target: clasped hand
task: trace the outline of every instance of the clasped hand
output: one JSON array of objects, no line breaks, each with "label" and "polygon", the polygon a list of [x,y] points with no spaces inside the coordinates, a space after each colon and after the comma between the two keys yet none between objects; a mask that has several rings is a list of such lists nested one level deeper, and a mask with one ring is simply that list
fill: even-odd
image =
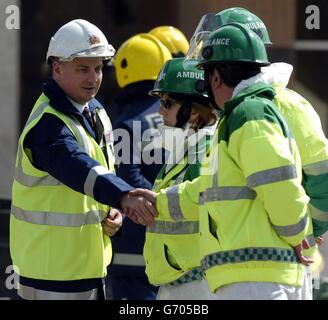
[{"label": "clasped hand", "polygon": [[105,219],[102,221],[102,225],[103,231],[106,235],[110,237],[112,236],[121,228],[123,219],[121,212],[117,209],[112,208]]},{"label": "clasped hand", "polygon": [[152,226],[155,222],[155,217],[157,216],[156,205],[156,193],[152,191],[145,189],[137,188],[123,195],[121,199],[121,206],[123,210],[122,212],[135,223],[140,224],[147,226]]}]

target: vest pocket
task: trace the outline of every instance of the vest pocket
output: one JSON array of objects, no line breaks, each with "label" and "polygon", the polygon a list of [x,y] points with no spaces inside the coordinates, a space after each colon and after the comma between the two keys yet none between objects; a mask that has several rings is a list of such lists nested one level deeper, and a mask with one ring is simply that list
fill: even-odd
[{"label": "vest pocket", "polygon": [[178,264],[172,253],[172,250],[171,252],[166,244],[164,244],[164,253],[167,263],[174,269],[178,271],[181,271],[182,269]]},{"label": "vest pocket", "polygon": [[208,220],[208,229],[210,234],[219,242],[220,242],[220,240],[217,233],[218,229],[218,226],[216,221],[208,214],[207,216]]}]

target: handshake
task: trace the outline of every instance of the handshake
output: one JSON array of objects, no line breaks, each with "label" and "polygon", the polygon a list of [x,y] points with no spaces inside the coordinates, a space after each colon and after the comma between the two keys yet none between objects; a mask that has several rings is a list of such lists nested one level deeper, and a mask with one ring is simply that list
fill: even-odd
[{"label": "handshake", "polygon": [[155,222],[155,218],[158,214],[156,208],[156,193],[150,190],[145,189],[137,188],[123,195],[120,201],[121,206],[123,210],[122,212],[135,223],[140,224],[147,226],[152,226]]}]

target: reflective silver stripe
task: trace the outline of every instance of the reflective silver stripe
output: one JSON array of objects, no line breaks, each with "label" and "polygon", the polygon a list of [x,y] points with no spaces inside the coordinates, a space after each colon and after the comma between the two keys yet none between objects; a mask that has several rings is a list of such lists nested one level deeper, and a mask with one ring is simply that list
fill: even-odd
[{"label": "reflective silver stripe", "polygon": [[55,186],[62,185],[62,183],[50,175],[47,175],[43,177],[38,177],[25,174],[22,170],[22,152],[21,145],[19,145],[18,150],[18,165],[15,169],[15,180],[21,184],[30,187],[37,186],[35,185],[41,186],[39,185],[46,186]]},{"label": "reflective silver stripe", "polygon": [[[290,138],[289,136],[288,140],[289,144],[289,149],[292,156],[293,154],[293,138]],[[291,133],[288,129],[288,133],[291,134]]]},{"label": "reflective silver stripe", "polygon": [[[18,167],[16,167],[15,172],[15,179],[20,183],[27,186],[33,186],[37,184],[46,185],[56,185],[60,184],[59,181],[50,176],[39,178],[41,177],[36,177],[25,174],[22,169],[22,147],[23,146],[19,145],[18,152]],[[31,114],[26,123],[25,126],[26,127],[33,121],[41,115],[48,106],[49,102],[48,101],[43,103],[35,110],[35,112]]]},{"label": "reflective silver stripe", "polygon": [[167,190],[168,207],[170,215],[173,220],[180,220],[184,219],[181,208],[180,207],[178,190],[179,192],[179,185],[174,185],[176,186],[169,187]]},{"label": "reflective silver stripe", "polygon": [[80,227],[84,225],[93,224],[97,224],[104,220],[107,215],[107,212],[98,210],[86,212],[85,214],[69,214],[65,213],[45,212],[41,212],[29,211],[13,206],[12,206],[11,210],[11,214],[13,214],[16,219],[29,223],[41,225],[53,226],[76,227]]},{"label": "reflective silver stripe", "polygon": [[202,192],[200,192],[199,199],[199,204],[202,205],[206,202],[216,201],[233,200],[249,199],[252,200],[256,198],[256,192],[246,186],[234,186],[218,187],[218,173],[215,173],[213,177],[213,187],[209,188]]},{"label": "reflective silver stripe", "polygon": [[42,290],[20,284],[19,283],[18,290],[18,295],[22,298],[28,300],[98,300],[98,290],[102,289],[93,289],[89,291],[81,292],[57,292]]},{"label": "reflective silver stripe", "polygon": [[177,185],[179,184],[182,183],[187,171],[185,168],[178,176],[177,178],[176,176],[175,183]]},{"label": "reflective silver stripe", "polygon": [[283,226],[279,226],[273,225],[274,230],[281,236],[285,236],[288,237],[296,235],[299,233],[306,227],[307,221],[308,216],[306,214],[299,222],[293,225]]},{"label": "reflective silver stripe", "polygon": [[281,167],[257,172],[247,177],[247,183],[248,187],[253,188],[254,188],[261,185],[282,181],[292,179],[297,177],[297,174],[296,169],[294,165],[289,165]]},{"label": "reflective silver stripe", "polygon": [[96,111],[99,118],[101,122],[104,129],[103,134],[104,139],[101,140],[100,145],[102,148],[105,144],[109,149],[109,151],[113,151],[113,147],[114,137],[113,132],[112,125],[108,116],[105,110],[103,109],[98,109],[97,107]]},{"label": "reflective silver stripe", "polygon": [[[18,151],[18,164],[15,170],[15,180],[22,184],[26,186],[31,187],[38,185],[47,186],[55,186],[62,185],[62,183],[50,175],[47,175],[43,177],[38,177],[29,175],[23,172],[22,165],[22,161],[23,155],[22,146],[23,145],[19,144]],[[77,120],[66,117],[66,119],[70,124],[74,134],[83,149],[90,155],[90,149],[88,143],[88,138],[86,135],[85,131],[81,125]],[[43,113],[45,108],[48,107],[48,103],[43,103],[30,117],[27,122],[26,126],[30,124],[34,120]]]},{"label": "reflective silver stripe", "polygon": [[[105,110],[103,109],[98,109],[97,107],[96,111],[99,117],[104,128],[104,132],[106,143],[112,143],[114,142],[114,138],[112,130],[112,125],[108,116]],[[106,135],[107,133],[107,137]],[[109,135],[111,136],[108,136]]]},{"label": "reflective silver stripe", "polygon": [[178,235],[179,234],[194,234],[199,232],[199,222],[197,221],[172,221],[174,222],[168,221],[156,221],[155,224],[150,227],[147,228],[147,232],[151,233],[164,234]]},{"label": "reflective silver stripe", "polygon": [[137,254],[128,254],[118,253],[114,253],[113,261],[112,263],[116,265],[138,266],[145,266],[145,261],[143,255]]},{"label": "reflective silver stripe", "polygon": [[[75,119],[66,116],[66,120],[71,123],[70,124],[72,128],[75,132],[74,133],[77,137],[82,145],[80,146],[89,154],[88,138],[87,137],[84,129],[82,125]],[[37,109],[29,118],[25,126],[26,127],[27,126],[44,112],[44,110],[49,106],[50,108],[49,102],[45,102],[40,105]]]},{"label": "reflective silver stripe", "polygon": [[62,185],[62,183],[54,178],[52,176],[48,175],[44,177],[35,177],[28,175],[24,174],[20,168],[16,168],[15,173],[15,180],[21,184],[28,187],[39,186],[57,186]]},{"label": "reflective silver stripe", "polygon": [[309,204],[311,214],[312,218],[321,221],[328,221],[328,212],[322,211],[318,209],[311,204]]},{"label": "reflective silver stripe", "polygon": [[265,248],[255,247],[253,248],[245,248],[234,250],[217,252],[206,256],[201,260],[203,270],[206,270],[215,266],[219,265],[240,263],[244,263],[250,261],[273,261],[287,263],[298,263],[297,257],[293,249],[273,248]]},{"label": "reflective silver stripe", "polygon": [[85,130],[82,125],[78,122],[78,120],[72,118],[66,117],[67,122],[69,122],[71,127],[72,128],[68,128],[71,129],[74,131],[73,133],[77,139],[78,143],[79,143],[86,153],[90,154],[89,142],[90,140],[87,135]]},{"label": "reflective silver stripe", "polygon": [[42,103],[37,109],[34,113],[31,114],[26,123],[25,127],[27,126],[38,117],[41,115],[49,104],[49,101]]},{"label": "reflective silver stripe", "polygon": [[84,190],[85,194],[91,197],[94,197],[94,193],[93,193],[96,180],[99,176],[109,174],[114,172],[112,171],[110,171],[106,168],[102,166],[98,166],[91,168],[85,181],[84,186]]},{"label": "reflective silver stripe", "polygon": [[307,165],[303,167],[303,171],[308,175],[314,175],[314,176],[328,173],[328,160],[324,160],[316,163]]},{"label": "reflective silver stripe", "polygon": [[247,187],[236,187],[230,186],[232,187],[221,187],[208,189],[203,192],[200,193],[199,205],[200,204],[204,204],[206,202],[216,201],[233,200],[248,199],[252,200],[255,199],[256,195],[255,191],[254,191]]}]

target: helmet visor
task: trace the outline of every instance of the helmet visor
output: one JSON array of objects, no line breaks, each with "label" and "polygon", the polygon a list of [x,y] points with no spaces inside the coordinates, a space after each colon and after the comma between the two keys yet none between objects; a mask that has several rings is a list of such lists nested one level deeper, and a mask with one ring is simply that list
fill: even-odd
[{"label": "helmet visor", "polygon": [[210,34],[216,28],[213,28],[213,22],[215,14],[213,13],[208,13],[202,17],[190,41],[190,46],[188,51],[186,55],[186,59],[198,59],[200,51],[204,43],[208,38]]},{"label": "helmet visor", "polygon": [[80,57],[81,58],[103,58],[103,60],[107,60],[112,58],[115,54],[115,50],[113,46],[109,44],[105,45],[95,46],[91,48],[78,52],[72,54],[68,57],[63,58],[62,56],[59,60],[64,61],[69,62],[76,58]]}]

